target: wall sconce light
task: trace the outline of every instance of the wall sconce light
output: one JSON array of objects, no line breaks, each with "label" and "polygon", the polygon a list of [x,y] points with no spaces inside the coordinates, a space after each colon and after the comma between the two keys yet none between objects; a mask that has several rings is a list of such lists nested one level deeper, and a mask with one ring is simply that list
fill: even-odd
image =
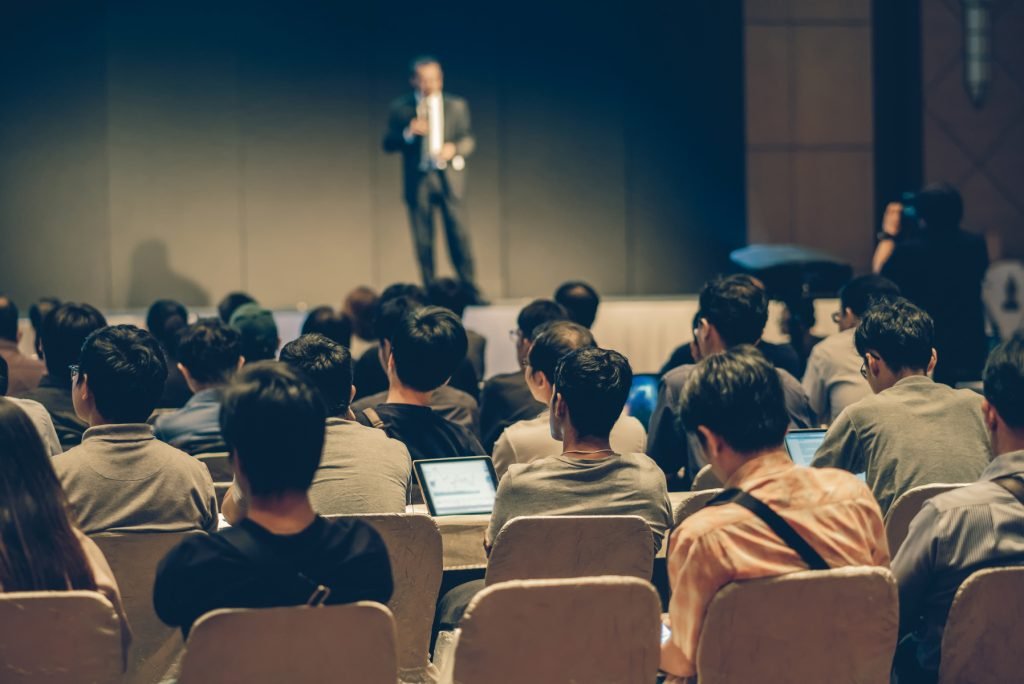
[{"label": "wall sconce light", "polygon": [[964,15],[964,85],[972,104],[977,108],[982,107],[988,94],[991,78],[991,53],[992,47],[991,24],[991,0],[962,0]]}]

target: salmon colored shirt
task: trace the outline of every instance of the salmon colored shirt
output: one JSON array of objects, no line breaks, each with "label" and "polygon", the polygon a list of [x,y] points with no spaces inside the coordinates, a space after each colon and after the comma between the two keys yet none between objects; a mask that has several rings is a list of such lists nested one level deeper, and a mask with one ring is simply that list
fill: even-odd
[{"label": "salmon colored shirt", "polygon": [[[753,513],[735,503],[703,509],[684,521],[672,534],[669,549],[668,572],[672,595],[669,606],[672,636],[662,647],[662,669],[681,677],[695,676],[697,647],[706,610],[716,593],[729,582],[776,576],[809,569],[802,559]],[[734,473],[724,487],[744,489],[777,512],[817,551],[831,568],[846,566],[889,566],[890,556],[879,506],[868,487],[849,472],[828,468],[796,467],[784,451],[774,451],[749,460]]]}]

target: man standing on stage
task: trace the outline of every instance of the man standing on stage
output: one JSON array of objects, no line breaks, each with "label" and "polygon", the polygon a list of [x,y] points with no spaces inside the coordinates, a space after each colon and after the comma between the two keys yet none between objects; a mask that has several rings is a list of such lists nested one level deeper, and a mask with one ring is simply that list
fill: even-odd
[{"label": "man standing on stage", "polygon": [[447,236],[452,263],[460,280],[474,287],[474,266],[465,221],[463,200],[465,158],[471,154],[476,144],[471,130],[469,109],[464,99],[442,92],[443,76],[440,64],[435,58],[424,56],[411,61],[411,82],[413,92],[394,101],[390,108],[388,126],[383,142],[385,152],[401,152],[403,160],[404,196],[409,212],[414,242],[423,280],[428,286],[434,279],[434,234],[433,215],[435,205],[440,211]]}]

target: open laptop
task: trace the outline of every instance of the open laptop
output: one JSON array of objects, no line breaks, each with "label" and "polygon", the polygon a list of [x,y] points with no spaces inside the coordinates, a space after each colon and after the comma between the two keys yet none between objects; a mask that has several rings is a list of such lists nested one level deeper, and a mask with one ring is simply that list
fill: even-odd
[{"label": "open laptop", "polygon": [[[801,429],[797,430],[790,430],[785,437],[785,446],[791,458],[797,465],[806,467],[810,465],[827,432],[827,429]],[[862,481],[866,481],[865,473],[855,473],[856,477]]]},{"label": "open laptop", "polygon": [[648,429],[650,420],[657,402],[659,379],[656,374],[634,374],[631,386],[626,403],[626,410],[627,414],[636,418]]},{"label": "open laptop", "polygon": [[497,478],[490,456],[468,457],[418,460],[414,462],[416,477],[431,515],[436,516],[482,514],[490,514],[493,508],[497,486]]}]

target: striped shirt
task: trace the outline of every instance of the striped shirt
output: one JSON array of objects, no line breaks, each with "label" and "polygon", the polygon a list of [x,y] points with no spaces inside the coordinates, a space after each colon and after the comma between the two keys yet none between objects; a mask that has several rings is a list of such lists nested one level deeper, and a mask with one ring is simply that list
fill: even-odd
[{"label": "striped shirt", "polygon": [[917,657],[923,668],[930,670],[938,670],[942,634],[951,603],[960,584],[974,571],[988,567],[1024,564],[1024,506],[1004,488],[991,480],[1006,476],[1024,479],[1024,450],[997,456],[982,473],[980,481],[937,496],[926,502],[911,524],[907,538],[894,558],[892,568],[899,584],[900,628],[901,635],[913,632],[918,638]]},{"label": "striped shirt", "polygon": [[[662,648],[662,669],[678,676],[696,675],[696,652],[706,609],[716,593],[730,582],[770,577],[808,569],[804,561],[759,518],[738,504],[728,504],[703,509],[683,522],[672,535],[669,548],[668,575],[672,594],[669,604],[672,637]],[[815,469],[795,466],[784,450],[778,450],[753,458],[735,472],[724,487],[743,489],[764,502],[789,523],[832,568],[848,566],[888,566],[889,554],[880,509],[869,489],[852,474],[836,469]]]}]

